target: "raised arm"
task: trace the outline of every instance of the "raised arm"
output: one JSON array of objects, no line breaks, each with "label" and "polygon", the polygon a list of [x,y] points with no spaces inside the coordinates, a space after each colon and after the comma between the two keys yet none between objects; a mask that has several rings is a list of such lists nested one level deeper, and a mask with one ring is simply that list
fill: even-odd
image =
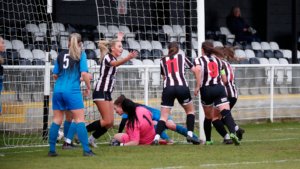
[{"label": "raised arm", "polygon": [[125,63],[130,60],[134,58],[138,55],[138,52],[137,51],[133,51],[129,53],[128,56],[124,58],[119,60],[113,61],[109,64],[112,64],[110,65],[116,67]]}]

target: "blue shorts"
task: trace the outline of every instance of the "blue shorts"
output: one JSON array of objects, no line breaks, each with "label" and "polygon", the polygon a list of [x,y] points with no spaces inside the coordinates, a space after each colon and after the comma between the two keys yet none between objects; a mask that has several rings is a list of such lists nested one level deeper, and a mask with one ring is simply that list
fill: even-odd
[{"label": "blue shorts", "polygon": [[81,92],[67,93],[58,93],[54,92],[53,95],[52,102],[52,106],[53,110],[71,110],[82,109],[84,108],[83,99]]}]

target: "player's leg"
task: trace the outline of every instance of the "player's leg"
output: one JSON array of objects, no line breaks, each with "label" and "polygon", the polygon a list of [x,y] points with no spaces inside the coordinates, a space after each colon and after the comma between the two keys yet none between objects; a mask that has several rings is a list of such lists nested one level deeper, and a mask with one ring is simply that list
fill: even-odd
[{"label": "player's leg", "polygon": [[161,107],[161,117],[157,124],[156,130],[156,134],[154,140],[154,144],[156,144],[156,146],[159,142],[159,140],[163,132],[166,128],[166,122],[171,111],[171,108],[167,107]]},{"label": "player's leg", "polygon": [[156,130],[156,134],[153,141],[153,144],[158,145],[159,141],[160,138],[162,133],[166,128],[166,122],[173,106],[174,106],[175,96],[175,88],[173,87],[167,87],[163,89],[162,95],[161,110],[161,114],[160,119],[157,124]]},{"label": "player's leg", "polygon": [[206,138],[206,143],[207,145],[211,145],[213,143],[211,139],[212,122],[212,115],[213,107],[210,105],[203,105],[203,109],[205,114],[204,125],[204,130]]},{"label": "player's leg", "polygon": [[73,119],[72,114],[70,111],[65,111],[65,115],[64,128],[64,135],[67,136],[68,134],[69,129],[71,125]]},{"label": "player's leg", "polygon": [[213,111],[212,123],[218,133],[222,136],[223,140],[223,143],[226,144],[231,144],[233,143],[231,139],[224,126],[224,124],[220,119],[220,113],[218,109],[214,108]]},{"label": "player's leg", "polygon": [[83,155],[86,156],[91,156],[96,155],[90,150],[88,142],[88,135],[87,130],[85,125],[84,114],[84,110],[82,109],[75,109],[77,110],[72,110],[74,120],[76,123],[76,131],[78,135],[78,138],[81,143],[83,150]]},{"label": "player's leg", "polygon": [[[240,141],[241,139],[242,141],[243,135],[245,132],[245,130],[241,128],[237,125],[235,127],[236,134]],[[228,100],[229,98],[230,106],[230,110],[232,110],[232,109],[236,103],[237,102],[237,98],[235,97],[229,97]]]},{"label": "player's leg", "polygon": [[[113,126],[113,118],[114,120],[113,113],[113,103],[110,101],[95,101],[96,104],[99,111],[101,115],[102,119],[94,122],[90,125],[95,125],[96,127],[96,129],[89,138],[89,142],[91,146],[96,147],[97,147],[95,143],[95,139],[97,139],[107,132],[107,130]],[[89,126],[86,127],[89,128]]]},{"label": "player's leg", "polygon": [[[177,124],[171,119],[170,120],[170,115],[169,118],[166,124],[166,127],[171,130],[176,132],[186,137],[187,135],[188,130],[184,126]],[[193,132],[193,138],[199,139],[198,138]]]},{"label": "player's leg", "polygon": [[230,107],[229,108],[229,103],[222,103],[224,104],[217,105],[217,107],[220,111],[221,117],[222,115],[222,120],[227,127],[230,133],[230,137],[234,143],[235,145],[239,145],[240,143],[239,139],[238,138],[235,133],[235,128],[236,124],[231,114]]},{"label": "player's leg", "polygon": [[63,111],[59,110],[53,110],[53,115],[54,113],[53,120],[53,121],[50,128],[49,135],[49,151],[48,156],[57,156],[56,151],[56,143],[59,129],[61,124],[62,124],[63,116]]}]

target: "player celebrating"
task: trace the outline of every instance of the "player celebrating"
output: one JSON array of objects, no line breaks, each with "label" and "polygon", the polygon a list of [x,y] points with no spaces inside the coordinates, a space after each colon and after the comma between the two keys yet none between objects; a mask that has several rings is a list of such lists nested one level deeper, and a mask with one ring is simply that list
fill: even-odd
[{"label": "player celebrating", "polygon": [[[219,113],[222,117],[223,122],[227,127],[230,133],[230,137],[235,144],[235,145],[239,145],[240,143],[238,138],[235,134],[235,127],[236,125],[231,114],[227,96],[223,83],[221,79],[222,61],[215,56],[220,54],[217,50],[213,48],[212,42],[208,41],[202,42],[202,50],[203,56],[195,59],[195,63],[196,69],[200,71],[201,76],[201,81],[196,82],[200,84],[201,99],[205,113],[206,117],[204,123],[204,127],[207,141],[210,141],[210,133],[211,129],[207,131],[207,128],[211,128],[211,120],[213,116],[213,105],[219,109],[220,113]],[[198,90],[195,90],[194,94],[196,95],[198,94]]]},{"label": "player celebrating", "polygon": [[97,81],[93,94],[93,100],[97,107],[100,113],[102,118],[101,120],[97,120],[93,122],[86,127],[88,132],[94,131],[89,138],[89,144],[94,147],[97,147],[95,140],[107,132],[108,129],[113,126],[113,104],[111,96],[114,87],[116,71],[117,71],[117,67],[123,64],[138,55],[137,51],[130,52],[127,57],[119,60],[115,59],[122,54],[123,50],[122,44],[121,42],[123,38],[124,34],[120,31],[118,34],[118,39],[112,40],[110,42],[104,41],[99,41],[99,46],[101,53],[100,78]]},{"label": "player celebrating", "polygon": [[[171,42],[168,46],[169,51],[167,56],[163,57],[160,62],[161,68],[161,73],[164,79],[164,83],[162,95],[161,110],[161,116],[158,122],[156,130],[156,135],[153,141],[153,144],[158,144],[162,132],[165,130],[168,117],[174,104],[175,99],[177,99],[184,109],[187,115],[186,123],[188,132],[187,133],[187,141],[196,144],[200,144],[199,140],[193,137],[194,123],[195,120],[194,109],[188,85],[184,76],[185,66],[193,71],[195,76],[197,80],[200,80],[199,72],[195,70],[191,62],[181,54],[179,54],[179,47],[177,42]],[[199,90],[200,86],[196,86],[196,90]]]},{"label": "player celebrating", "polygon": [[[140,105],[135,103],[129,99],[125,99],[122,101],[120,109],[125,112],[128,116],[128,119],[126,123],[126,133],[119,133],[114,136],[114,140],[112,141],[112,145],[128,146],[141,145],[147,145],[151,144],[153,139],[155,135],[155,132],[154,125],[152,121],[152,115],[150,111],[144,107]],[[122,111],[118,111],[116,112],[120,112]]]},{"label": "player celebrating", "polygon": [[[118,132],[121,133],[122,133],[123,130],[128,119],[128,115],[127,114],[123,112],[122,105],[123,101],[127,98],[123,95],[121,95],[115,100],[114,104],[114,108],[117,114],[121,115],[122,117],[121,123],[120,123]],[[166,123],[166,128],[177,132],[178,133],[186,137],[187,135],[187,129],[184,127],[180,125],[174,123],[170,114]],[[161,114],[160,110],[156,109],[155,108],[140,104],[136,104],[139,106],[141,106],[145,108],[151,112],[152,116],[152,122],[153,120],[155,127],[160,118]],[[161,138],[167,141],[167,143],[172,143],[172,142],[167,134],[163,131],[161,135]],[[199,139],[198,138],[194,133],[193,136],[195,139]]]},{"label": "player celebrating", "polygon": [[56,141],[57,139],[58,131],[62,122],[65,109],[66,110],[70,110],[73,114],[74,121],[76,122],[76,131],[83,148],[83,156],[91,156],[95,155],[90,149],[88,145],[88,138],[87,131],[85,126],[84,117],[84,108],[82,96],[80,88],[80,77],[82,77],[87,87],[85,91],[84,90],[84,95],[88,96],[90,93],[90,79],[88,73],[87,61],[85,53],[81,51],[81,36],[76,33],[72,33],[69,38],[69,50],[61,52],[58,57],[55,64],[53,72],[53,76],[56,81],[55,83],[52,103],[53,111],[54,115],[52,124],[50,128],[49,137],[50,150],[47,155],[53,157],[58,155],[55,150]]}]

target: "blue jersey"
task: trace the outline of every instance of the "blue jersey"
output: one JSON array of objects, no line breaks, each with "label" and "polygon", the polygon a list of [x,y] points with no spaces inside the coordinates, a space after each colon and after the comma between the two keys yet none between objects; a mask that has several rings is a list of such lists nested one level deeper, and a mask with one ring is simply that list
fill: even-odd
[{"label": "blue jersey", "polygon": [[53,71],[53,74],[57,74],[58,75],[58,79],[56,80],[54,88],[54,92],[80,92],[80,82],[81,72],[88,72],[87,59],[86,53],[84,52],[81,53],[81,57],[80,60],[75,60],[70,57],[69,52],[67,49],[66,51],[62,51],[57,58]]},{"label": "blue jersey", "polygon": [[[161,113],[159,109],[154,108],[144,105],[140,104],[142,105],[139,105],[145,108],[151,112],[152,114],[152,120],[157,121],[159,121]],[[123,112],[122,118],[128,118],[128,115],[124,113]]]}]

